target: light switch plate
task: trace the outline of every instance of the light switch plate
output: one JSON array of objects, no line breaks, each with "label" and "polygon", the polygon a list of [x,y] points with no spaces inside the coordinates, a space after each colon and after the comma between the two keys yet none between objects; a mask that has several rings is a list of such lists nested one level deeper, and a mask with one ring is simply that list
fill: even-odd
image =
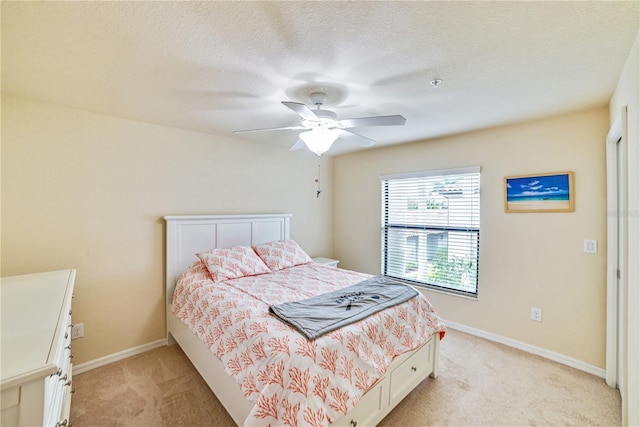
[{"label": "light switch plate", "polygon": [[584,240],[584,245],[583,247],[584,253],[588,253],[595,254],[597,253],[597,240]]}]

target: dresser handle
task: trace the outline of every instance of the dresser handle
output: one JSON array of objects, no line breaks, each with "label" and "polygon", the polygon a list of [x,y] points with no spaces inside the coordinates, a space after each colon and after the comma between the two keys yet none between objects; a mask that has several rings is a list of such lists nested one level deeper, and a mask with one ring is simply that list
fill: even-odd
[{"label": "dresser handle", "polygon": [[63,385],[66,386],[71,386],[72,382],[70,379],[69,381],[68,381]]},{"label": "dresser handle", "polygon": [[72,394],[76,393],[75,392],[75,388],[71,388],[73,389],[69,392]]},{"label": "dresser handle", "polygon": [[68,337],[68,333],[65,333],[64,338],[67,339]]},{"label": "dresser handle", "polygon": [[63,377],[59,378],[59,381],[66,381],[68,377],[66,373]]},{"label": "dresser handle", "polygon": [[63,427],[67,426],[68,422],[68,421],[66,418],[64,421],[56,423],[56,427]]},{"label": "dresser handle", "polygon": [[69,359],[73,359],[74,358],[73,354],[70,354],[69,357]]},{"label": "dresser handle", "polygon": [[50,375],[50,377],[58,375],[56,376],[58,376],[62,374],[62,372],[61,368],[57,368],[59,369],[54,373]]},{"label": "dresser handle", "polygon": [[412,365],[411,370],[415,372],[417,371],[417,368],[414,366],[413,367]]},{"label": "dresser handle", "polygon": [[357,426],[357,422],[356,420],[352,420],[351,419],[350,424],[352,427],[356,427]]}]

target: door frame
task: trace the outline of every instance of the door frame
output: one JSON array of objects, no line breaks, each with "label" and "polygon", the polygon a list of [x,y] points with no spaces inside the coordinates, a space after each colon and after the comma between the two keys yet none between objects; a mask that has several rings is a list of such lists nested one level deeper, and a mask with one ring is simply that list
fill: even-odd
[{"label": "door frame", "polygon": [[[606,357],[605,378],[608,386],[622,388],[620,383],[625,380],[622,371],[624,367],[623,329],[624,307],[624,295],[626,280],[626,269],[627,227],[625,214],[627,203],[627,107],[624,106],[610,128],[606,140],[607,217],[607,258],[606,345]],[[622,176],[621,183],[617,178]]]}]

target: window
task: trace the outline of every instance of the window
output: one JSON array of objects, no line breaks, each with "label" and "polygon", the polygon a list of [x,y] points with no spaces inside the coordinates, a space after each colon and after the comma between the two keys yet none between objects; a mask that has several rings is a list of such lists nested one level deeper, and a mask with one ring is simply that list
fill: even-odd
[{"label": "window", "polygon": [[382,275],[408,281],[416,284],[460,294],[477,296],[480,225],[480,167],[385,176],[381,177],[382,189]]}]

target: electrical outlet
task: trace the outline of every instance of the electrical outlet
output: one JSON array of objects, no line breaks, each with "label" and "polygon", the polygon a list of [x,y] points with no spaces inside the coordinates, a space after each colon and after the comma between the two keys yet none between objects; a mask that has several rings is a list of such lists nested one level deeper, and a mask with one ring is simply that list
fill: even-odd
[{"label": "electrical outlet", "polygon": [[71,338],[74,339],[80,338],[84,336],[84,325],[83,323],[73,324],[71,334]]},{"label": "electrical outlet", "polygon": [[540,322],[542,321],[542,309],[532,307],[531,310],[531,320],[537,321]]}]

